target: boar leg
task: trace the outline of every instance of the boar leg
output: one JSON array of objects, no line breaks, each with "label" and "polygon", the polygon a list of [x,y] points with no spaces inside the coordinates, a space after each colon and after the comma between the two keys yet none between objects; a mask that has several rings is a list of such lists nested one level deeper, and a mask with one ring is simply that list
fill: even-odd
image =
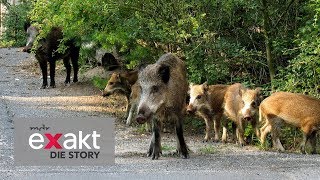
[{"label": "boar leg", "polygon": [[67,76],[66,74],[65,85],[66,85],[70,83],[70,78],[71,70],[71,66],[69,61],[69,57],[67,57],[63,59],[64,67],[65,65]]},{"label": "boar leg", "polygon": [[260,141],[262,146],[265,146],[265,140],[268,133],[271,132],[272,127],[271,126],[267,121],[266,124],[261,128],[261,132]]},{"label": "boar leg", "polygon": [[316,137],[317,131],[313,131],[310,136],[309,140],[312,148],[311,153],[312,154],[316,154],[316,141],[317,143],[316,139],[317,141]]},{"label": "boar leg", "polygon": [[211,137],[210,133],[211,133],[212,122],[211,118],[207,115],[205,115],[204,118],[206,126],[206,132],[205,132],[206,134],[204,140],[206,142],[208,142],[209,141]]},{"label": "boar leg", "polygon": [[279,138],[280,125],[281,119],[276,118],[271,121],[276,123],[273,123],[271,131],[272,140],[273,142],[273,146],[277,148],[278,150],[278,151],[282,152],[285,151],[285,150]]},{"label": "boar leg", "polygon": [[303,133],[303,139],[300,145],[300,150],[302,154],[305,154],[306,153],[305,148],[305,147],[308,137],[309,136],[305,133]]},{"label": "boar leg", "polygon": [[260,131],[257,125],[257,121],[255,119],[251,121],[252,128],[254,129],[256,137],[259,138],[260,138],[261,134],[260,136]]},{"label": "boar leg", "polygon": [[308,134],[304,132],[303,134],[303,138],[302,142],[300,146],[300,150],[302,154],[306,154],[306,150],[305,147],[308,140],[309,140],[312,147],[311,154],[315,154],[316,152],[316,131],[312,131],[314,132]]},{"label": "boar leg", "polygon": [[131,103],[130,99],[131,101],[130,96],[126,96],[126,118],[130,117],[129,116],[130,111],[131,107]]},{"label": "boar leg", "polygon": [[214,118],[214,134],[215,132],[214,140],[215,142],[219,142],[220,130],[220,126],[222,114],[220,113],[218,114],[216,114]]},{"label": "boar leg", "polygon": [[152,121],[152,136],[149,148],[147,155],[153,159],[151,160],[157,159],[159,158],[161,151],[161,141],[160,130],[160,126],[159,121],[155,118],[153,118]]},{"label": "boar leg", "polygon": [[50,69],[50,87],[55,88],[55,67],[56,65],[55,60],[51,59],[49,59]]},{"label": "boar leg", "polygon": [[189,158],[189,155],[186,143],[185,142],[183,134],[183,120],[181,116],[173,115],[176,120],[176,127],[177,143],[177,150],[178,154],[180,154],[182,158],[186,159]]},{"label": "boar leg", "polygon": [[47,69],[47,61],[41,60],[39,60],[39,64],[42,72],[43,83],[41,89],[45,89],[46,88],[48,84],[47,79],[47,72],[48,74]]},{"label": "boar leg", "polygon": [[80,48],[78,47],[74,47],[71,51],[70,57],[71,55],[71,60],[73,68],[74,74],[73,80],[74,84],[76,82],[78,82],[78,73],[79,67],[78,63],[79,55]]},{"label": "boar leg", "polygon": [[133,115],[137,107],[137,105],[138,104],[135,103],[131,104],[131,105],[128,117],[126,121],[126,125],[130,125],[132,122]]},{"label": "boar leg", "polygon": [[240,146],[244,146],[245,145],[244,138],[244,129],[242,120],[239,120],[237,126],[236,131],[239,143]]},{"label": "boar leg", "polygon": [[222,135],[222,142],[225,143],[227,142],[227,133],[228,121],[226,119],[222,119],[223,134]]},{"label": "boar leg", "polygon": [[237,124],[235,122],[231,121],[232,131],[232,141],[235,142],[236,142],[238,138],[237,131]]}]

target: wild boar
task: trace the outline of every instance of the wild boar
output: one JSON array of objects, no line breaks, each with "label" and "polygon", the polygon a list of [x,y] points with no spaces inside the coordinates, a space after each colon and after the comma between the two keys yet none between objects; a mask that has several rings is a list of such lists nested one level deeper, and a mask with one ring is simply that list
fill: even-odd
[{"label": "wild boar", "polygon": [[283,122],[292,126],[300,128],[303,133],[303,139],[301,143],[300,148],[301,153],[306,153],[305,147],[308,140],[312,147],[311,153],[313,154],[316,153],[316,134],[320,127],[320,100],[306,95],[296,93],[284,92],[276,92],[264,100],[262,102],[259,108],[259,121],[263,121],[265,118],[265,123],[261,129],[261,144],[264,144],[267,133],[271,132],[273,144],[280,152],[285,150],[282,145],[279,138],[279,134],[280,126]]},{"label": "wild boar", "polygon": [[186,103],[186,98],[188,87],[186,76],[186,68],[184,62],[173,54],[167,53],[160,57],[158,61],[154,64],[151,64],[145,67],[139,74],[138,81],[140,85],[141,91],[140,101],[138,107],[138,114],[136,118],[137,122],[141,124],[152,120],[152,136],[150,146],[147,155],[152,157],[152,159],[158,159],[161,152],[161,123],[166,120],[175,122],[175,127],[177,139],[177,151],[184,159],[189,157],[188,149],[183,136],[183,119]]},{"label": "wild boar", "polygon": [[[192,113],[196,112],[201,117],[205,120],[206,126],[206,133],[204,141],[210,140],[211,136],[212,120],[214,123],[214,131],[215,135],[214,137],[214,141],[219,142],[220,126],[220,120],[223,115],[223,108],[224,96],[229,85],[209,85],[205,82],[204,84],[198,85],[190,84],[189,89],[190,99],[189,103],[187,107],[187,112]],[[222,140],[226,143],[226,138]]]},{"label": "wild boar", "polygon": [[140,89],[139,85],[137,81],[138,77],[138,70],[130,70],[132,71],[115,72],[112,74],[103,92],[102,93],[103,96],[108,96],[116,92],[118,92],[124,95],[125,95],[127,101],[126,110],[126,124],[129,125],[133,122],[132,121],[133,115],[137,107],[138,102],[140,94]]},{"label": "wild boar", "polygon": [[[76,45],[74,40],[69,40],[64,43],[67,48],[64,53],[60,53],[57,51],[59,47],[61,41],[63,37],[62,29],[58,27],[53,27],[46,37],[40,40],[39,41],[39,45],[35,51],[35,56],[39,63],[42,72],[43,82],[41,87],[42,89],[46,88],[48,84],[47,79],[47,67],[49,62],[50,68],[50,87],[55,88],[55,69],[56,61],[63,58],[64,65],[66,69],[67,73],[65,84],[70,84],[70,78],[71,71],[70,58],[71,60],[74,72],[73,82],[78,82],[78,61],[79,57],[80,47]],[[30,26],[27,30],[28,37],[26,46],[23,49],[24,52],[30,52],[34,42],[38,34],[38,30],[34,26]]]},{"label": "wild boar", "polygon": [[[260,135],[259,130],[257,126],[257,120],[255,117],[259,105],[261,101],[260,90],[262,89],[258,88],[254,90],[245,88],[242,84],[238,83],[228,86],[224,99],[224,114],[231,120],[236,124],[236,133],[240,147],[245,145],[244,137],[244,133],[245,125],[250,121],[252,125],[258,138]],[[223,137],[227,137],[224,131],[223,133]],[[227,125],[222,125],[225,126]]]}]

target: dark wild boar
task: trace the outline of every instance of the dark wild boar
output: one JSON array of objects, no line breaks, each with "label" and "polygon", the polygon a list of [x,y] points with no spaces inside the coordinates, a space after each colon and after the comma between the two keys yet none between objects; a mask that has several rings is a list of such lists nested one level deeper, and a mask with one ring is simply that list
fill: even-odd
[{"label": "dark wild boar", "polygon": [[136,119],[138,123],[144,123],[148,121],[152,121],[152,136],[150,146],[148,152],[148,156],[150,156],[154,159],[158,159],[161,152],[161,123],[166,120],[175,122],[175,127],[177,139],[177,151],[184,159],[189,157],[187,146],[184,139],[183,132],[183,118],[185,110],[186,98],[188,87],[186,76],[186,69],[185,64],[181,59],[170,53],[160,56],[160,59],[154,64],[149,65],[142,70],[139,74],[138,82],[139,82],[141,89],[140,101],[138,107],[138,114]]},{"label": "dark wild boar", "polygon": [[313,154],[316,153],[316,134],[320,127],[320,100],[306,95],[294,93],[284,92],[276,92],[261,102],[260,108],[259,116],[260,114],[259,121],[262,122],[265,118],[265,123],[261,130],[261,143],[264,144],[267,133],[271,132],[273,144],[280,152],[285,150],[282,145],[279,138],[280,128],[283,122],[292,126],[300,128],[303,133],[303,139],[301,143],[300,148],[301,153],[306,153],[305,147],[308,140],[312,147],[311,153]]},{"label": "dark wild boar", "polygon": [[[257,137],[260,137],[259,128],[258,130],[257,123],[256,112],[261,101],[260,88],[253,90],[245,88],[241,83],[237,83],[228,87],[227,91],[224,98],[224,114],[231,120],[236,124],[236,135],[238,139],[240,146],[245,145],[244,136],[244,131],[246,124],[250,121],[252,125],[255,130]],[[223,137],[226,137],[226,134],[223,134]],[[226,124],[222,125],[226,127]]]},{"label": "dark wild boar", "polygon": [[134,70],[130,71],[114,72],[108,82],[102,94],[104,96],[108,96],[116,92],[125,95],[127,101],[126,110],[126,124],[129,125],[132,123],[132,119],[138,103],[140,94],[140,89],[139,85],[137,81],[138,77],[138,72],[137,70]]},{"label": "dark wild boar", "polygon": [[[206,126],[206,134],[204,140],[207,141],[211,139],[211,135],[212,121],[214,124],[214,141],[219,142],[220,126],[220,121],[223,114],[223,108],[224,96],[228,87],[227,85],[212,85],[208,86],[207,83],[202,83],[204,84],[198,85],[190,84],[189,89],[190,95],[190,99],[189,103],[187,107],[187,113],[196,113],[205,120]],[[226,143],[226,138],[222,140]]]},{"label": "dark wild boar", "polygon": [[[42,73],[43,80],[42,89],[46,88],[48,84],[47,79],[47,67],[49,62],[50,68],[50,87],[55,88],[55,71],[56,61],[62,58],[67,72],[67,75],[65,80],[65,84],[70,84],[70,78],[71,71],[70,58],[72,63],[74,73],[73,82],[78,82],[78,63],[80,47],[76,46],[75,42],[73,40],[69,40],[64,43],[67,48],[64,53],[60,53],[57,51],[59,47],[60,43],[63,38],[63,34],[61,28],[53,27],[46,37],[47,38],[40,39],[38,46],[35,50],[35,56],[39,63]],[[38,30],[34,26],[30,26],[27,30],[28,37],[26,45],[23,49],[24,52],[30,52],[34,42],[38,34]]]}]

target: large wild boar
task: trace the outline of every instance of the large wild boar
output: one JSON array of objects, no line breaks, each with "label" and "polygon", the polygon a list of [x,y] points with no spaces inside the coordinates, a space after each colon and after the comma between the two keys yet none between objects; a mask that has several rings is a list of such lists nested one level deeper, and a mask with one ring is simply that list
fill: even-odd
[{"label": "large wild boar", "polygon": [[307,141],[310,141],[312,148],[311,152],[312,154],[316,153],[316,134],[320,127],[320,100],[306,95],[294,93],[284,92],[276,92],[261,102],[260,109],[259,116],[260,114],[259,121],[263,121],[265,118],[265,123],[261,129],[261,143],[264,144],[267,133],[271,132],[273,144],[279,151],[285,151],[280,141],[279,137],[280,125],[284,122],[287,124],[300,128],[303,133],[303,139],[300,147],[301,153],[306,153],[305,146]]},{"label": "large wild boar", "polygon": [[[39,39],[39,44],[35,51],[35,56],[39,63],[42,73],[43,79],[43,83],[41,87],[42,89],[46,88],[48,84],[47,79],[47,66],[48,62],[50,66],[50,87],[55,88],[55,69],[56,61],[63,58],[64,65],[66,69],[67,73],[65,84],[70,84],[70,78],[71,71],[70,58],[71,60],[74,72],[73,82],[78,82],[78,63],[80,47],[76,46],[75,41],[71,40],[65,42],[65,45],[67,48],[64,53],[57,52],[61,41],[63,38],[63,34],[61,28],[53,27],[46,37],[40,40]],[[38,34],[38,30],[33,26],[27,27],[27,34],[28,36],[26,45],[23,49],[24,52],[30,52],[34,42]]]},{"label": "large wild boar", "polygon": [[[260,88],[253,90],[245,88],[241,83],[237,83],[228,87],[227,91],[224,98],[224,114],[231,120],[236,124],[236,133],[238,141],[241,146],[245,145],[244,136],[244,132],[245,126],[249,120],[255,130],[257,137],[260,137],[259,129],[257,127],[257,123],[256,114],[259,105],[261,101],[260,92]],[[223,134],[223,137],[226,137],[226,134]],[[226,127],[226,123],[222,126]]]},{"label": "large wild boar", "polygon": [[140,89],[139,85],[137,81],[138,77],[138,71],[136,70],[131,70],[133,71],[114,72],[108,82],[102,94],[104,96],[108,96],[116,92],[118,92],[121,94],[125,95],[127,101],[126,110],[126,124],[129,125],[133,122],[132,121],[133,115],[137,107],[140,95]]},{"label": "large wild boar", "polygon": [[[202,83],[204,84],[198,85],[190,84],[189,89],[190,95],[190,99],[189,103],[187,107],[187,112],[192,113],[196,112],[201,117],[205,120],[206,126],[206,134],[204,140],[206,141],[210,140],[211,136],[212,120],[214,123],[214,131],[215,135],[214,137],[214,141],[219,141],[220,127],[220,120],[223,114],[223,106],[224,96],[229,85],[212,85],[208,86],[207,83]],[[226,143],[226,138],[222,140]]]},{"label": "large wild boar", "polygon": [[138,114],[136,118],[137,122],[142,124],[148,121],[152,121],[152,136],[150,146],[148,152],[148,156],[150,156],[154,159],[158,159],[161,152],[161,139],[160,135],[161,129],[161,122],[166,120],[175,122],[176,126],[177,144],[177,151],[184,159],[189,157],[187,146],[184,139],[183,132],[183,118],[185,110],[186,98],[188,87],[186,76],[186,69],[185,64],[181,59],[170,53],[160,56],[160,59],[154,64],[149,65],[140,72],[138,80],[141,88],[141,92],[140,101],[138,107]]}]

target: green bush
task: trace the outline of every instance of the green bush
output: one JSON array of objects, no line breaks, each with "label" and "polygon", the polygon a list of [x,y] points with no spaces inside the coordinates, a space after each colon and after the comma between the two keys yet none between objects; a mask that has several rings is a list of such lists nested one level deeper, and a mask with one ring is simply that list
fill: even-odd
[{"label": "green bush", "polygon": [[27,14],[31,9],[31,2],[27,1],[26,2],[16,5],[12,5],[8,6],[8,13],[4,16],[4,20],[3,24],[6,29],[2,37],[1,36],[1,41],[6,42],[13,42],[9,44],[16,47],[20,47],[25,45],[26,43],[26,34],[24,28],[25,23],[28,21],[27,18]]}]

